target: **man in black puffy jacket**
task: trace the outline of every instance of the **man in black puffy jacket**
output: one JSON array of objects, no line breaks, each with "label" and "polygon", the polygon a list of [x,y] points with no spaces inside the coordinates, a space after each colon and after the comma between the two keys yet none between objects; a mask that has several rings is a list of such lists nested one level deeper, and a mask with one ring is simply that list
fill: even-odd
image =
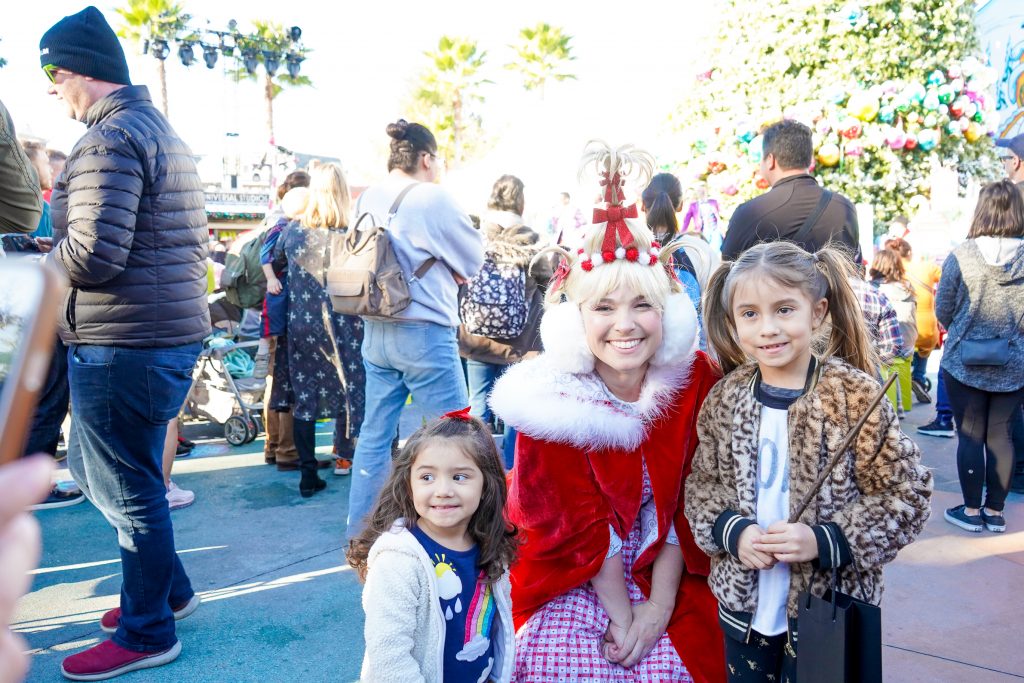
[{"label": "man in black puffy jacket", "polygon": [[153,105],[146,87],[131,86],[123,49],[102,14],[92,6],[55,24],[40,40],[40,61],[51,82],[49,92],[65,105],[68,115],[89,127],[70,154],[52,195],[54,245],[49,259],[68,276],[70,287],[61,318],[61,335],[68,347],[69,380],[74,418],[68,460],[75,481],[118,532],[123,576],[120,607],[102,616],[101,627],[113,638],[64,660],[62,673],[73,680],[98,680],[173,661],[182,650],[175,634],[175,621],[191,613],[200,603],[176,554],[161,465],[162,448],[168,421],[176,416],[189,388],[191,373],[210,323],[205,295],[207,226],[203,191],[190,150]]}]

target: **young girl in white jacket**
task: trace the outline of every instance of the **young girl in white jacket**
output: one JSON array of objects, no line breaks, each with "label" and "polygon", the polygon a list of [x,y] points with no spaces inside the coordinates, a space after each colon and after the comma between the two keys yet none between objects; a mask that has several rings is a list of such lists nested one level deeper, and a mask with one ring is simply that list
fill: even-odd
[{"label": "young girl in white jacket", "polygon": [[511,680],[514,660],[514,641],[508,568],[515,556],[518,541],[515,529],[506,519],[504,510],[507,493],[503,465],[490,432],[481,421],[468,415],[469,408],[446,415],[414,432],[397,458],[364,531],[352,541],[347,558],[365,583],[362,599],[365,614],[365,650],[361,678],[368,682],[505,683]]}]

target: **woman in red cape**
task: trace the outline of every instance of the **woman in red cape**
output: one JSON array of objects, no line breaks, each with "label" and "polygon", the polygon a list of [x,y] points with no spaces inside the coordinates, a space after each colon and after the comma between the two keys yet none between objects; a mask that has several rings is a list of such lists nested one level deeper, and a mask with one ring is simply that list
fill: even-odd
[{"label": "woman in red cape", "polygon": [[603,179],[606,206],[595,211],[595,224],[576,253],[566,252],[549,290],[549,304],[540,327],[545,353],[510,368],[496,384],[490,399],[494,412],[519,432],[514,469],[510,475],[509,516],[526,537],[511,573],[514,616],[517,630],[515,682],[526,683],[554,681],[725,681],[723,638],[717,619],[716,603],[707,586],[708,558],[695,544],[683,511],[683,486],[696,445],[696,419],[705,395],[720,376],[715,366],[696,348],[697,322],[695,308],[665,265],[672,248],[662,249],[638,217],[635,205],[622,206],[622,179],[635,173],[645,185],[653,166],[650,156],[629,147],[612,150],[602,143],[589,144],[583,165],[595,164]]}]

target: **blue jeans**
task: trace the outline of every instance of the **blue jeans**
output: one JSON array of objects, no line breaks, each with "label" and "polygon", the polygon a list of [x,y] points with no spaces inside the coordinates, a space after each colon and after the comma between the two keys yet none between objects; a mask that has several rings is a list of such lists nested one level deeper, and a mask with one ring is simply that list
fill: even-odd
[{"label": "blue jeans", "polygon": [[923,382],[926,378],[926,372],[928,357],[922,357],[915,351],[913,355],[911,378]]},{"label": "blue jeans", "polygon": [[936,416],[941,421],[951,423],[953,419],[953,411],[949,401],[944,378],[944,373],[941,369],[938,374],[936,392]]},{"label": "blue jeans", "polygon": [[71,345],[68,351],[69,380],[74,417],[68,455],[69,470],[85,494],[117,532],[122,563],[121,616],[113,641],[124,648],[141,652],[158,652],[170,648],[176,641],[173,609],[189,601],[195,593],[175,551],[173,533],[162,470],[162,450],[168,422],[178,414],[191,384],[191,373],[202,345],[198,343],[168,348],[137,348],[83,345]]},{"label": "blue jeans", "polygon": [[410,393],[427,420],[432,420],[445,413],[466,407],[468,400],[466,386],[457,347],[456,329],[427,322],[384,322],[365,320],[362,353],[366,376],[366,416],[356,445],[348,511],[347,535],[349,539],[358,535],[390,470],[392,444],[398,429],[401,412]]},{"label": "blue jeans", "polygon": [[[492,364],[479,361],[466,360],[469,390],[469,401],[472,415],[478,417],[491,427],[495,427],[497,420],[487,404],[487,399],[494,384],[508,366],[504,365]],[[504,431],[502,455],[506,469],[511,469],[514,461],[514,450],[516,431],[510,425],[505,425]]]}]

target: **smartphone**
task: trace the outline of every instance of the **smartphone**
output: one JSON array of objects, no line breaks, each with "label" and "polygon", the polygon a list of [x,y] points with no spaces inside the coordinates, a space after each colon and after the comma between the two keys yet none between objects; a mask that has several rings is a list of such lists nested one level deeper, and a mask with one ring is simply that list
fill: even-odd
[{"label": "smartphone", "polygon": [[21,456],[33,418],[38,395],[45,383],[53,350],[54,338],[65,285],[57,271],[37,259],[23,258],[0,258],[0,465]]}]

